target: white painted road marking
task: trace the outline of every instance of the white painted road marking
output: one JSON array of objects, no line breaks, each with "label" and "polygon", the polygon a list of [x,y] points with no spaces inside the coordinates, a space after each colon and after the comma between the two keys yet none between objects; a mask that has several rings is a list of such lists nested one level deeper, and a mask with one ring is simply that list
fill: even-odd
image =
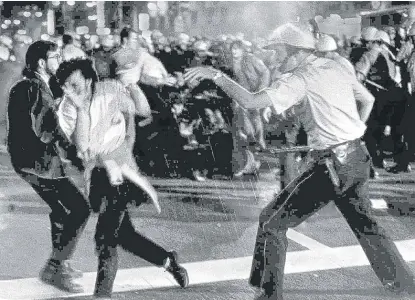
[{"label": "white painted road marking", "polygon": [[379,210],[387,210],[388,208],[387,202],[383,199],[381,198],[379,199],[370,199],[371,203],[372,209]]},{"label": "white painted road marking", "polygon": [[[368,266],[369,262],[360,246],[352,246],[291,252],[287,254],[285,273],[289,274],[336,269],[351,267]],[[0,298],[12,300],[29,299],[37,300],[55,298],[67,298],[92,295],[94,287],[96,272],[85,273],[80,282],[84,287],[85,292],[80,294],[68,294],[43,284],[36,278],[31,278],[0,281]],[[190,283],[192,285],[235,280],[247,280],[251,269],[252,256],[236,258],[189,263],[182,264],[189,271]],[[159,268],[152,267],[119,270],[114,287],[114,292],[122,292],[170,287],[174,288],[178,286],[170,275]],[[396,242],[398,248],[406,261],[415,261],[415,239]]]},{"label": "white painted road marking", "polygon": [[319,242],[309,237],[290,228],[287,232],[287,237],[291,240],[309,249],[309,250],[330,249],[330,247]]}]

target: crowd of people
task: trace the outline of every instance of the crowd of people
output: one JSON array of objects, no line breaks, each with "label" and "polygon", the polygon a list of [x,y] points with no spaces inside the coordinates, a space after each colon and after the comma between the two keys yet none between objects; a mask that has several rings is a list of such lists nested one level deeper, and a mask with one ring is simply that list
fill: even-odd
[{"label": "crowd of people", "polygon": [[[273,80],[282,76],[284,72],[285,56],[281,49],[264,50],[265,38],[248,41],[241,35],[222,35],[214,39],[200,36],[191,37],[184,33],[166,37],[159,31],[153,31],[149,40],[128,28],[124,28],[119,36],[109,35],[87,40],[76,34],[66,34],[61,37],[51,37],[62,49],[62,59],[66,61],[76,57],[91,58],[100,80],[117,77],[115,54],[122,48],[132,49],[138,52],[129,56],[140,55],[142,63],[139,78],[139,86],[150,105],[152,112],[151,119],[141,121],[135,155],[141,159],[140,167],[145,174],[161,177],[188,177],[201,181],[214,177],[237,178],[257,173],[261,164],[255,154],[266,149],[270,137],[285,140],[284,135],[266,130],[286,127],[287,118],[271,118],[270,109],[245,111],[232,101],[216,86],[207,80],[202,83],[184,83],[183,74],[187,68],[198,66],[209,66],[220,69],[251,91],[258,91],[269,86]],[[404,139],[404,130],[411,127],[409,113],[410,77],[408,68],[413,45],[412,31],[388,26],[381,31],[374,28],[365,28],[360,38],[343,39],[319,33],[317,28],[310,28],[316,36],[320,36],[320,54],[338,60],[343,57],[353,64],[352,72],[357,72],[364,83],[376,97],[377,101],[368,124],[365,140],[373,159],[373,167],[385,168],[384,155],[392,152],[397,165],[387,170],[393,172],[410,172],[409,162],[412,158],[412,142],[407,134]],[[295,143],[305,143],[306,138],[301,135]],[[10,49],[10,39],[4,39],[4,43]],[[372,168],[372,177],[376,178],[379,174]],[[21,44],[27,40],[21,39],[16,43]],[[14,54],[7,58],[17,59]],[[346,62],[347,69],[352,65]]]}]

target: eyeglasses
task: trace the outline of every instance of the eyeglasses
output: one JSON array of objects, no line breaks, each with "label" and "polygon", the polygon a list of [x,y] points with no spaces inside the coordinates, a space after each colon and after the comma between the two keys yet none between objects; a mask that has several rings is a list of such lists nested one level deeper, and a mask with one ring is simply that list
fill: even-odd
[{"label": "eyeglasses", "polygon": [[47,57],[47,59],[53,59],[60,60],[61,59],[61,55],[59,54],[55,54],[55,55]]}]

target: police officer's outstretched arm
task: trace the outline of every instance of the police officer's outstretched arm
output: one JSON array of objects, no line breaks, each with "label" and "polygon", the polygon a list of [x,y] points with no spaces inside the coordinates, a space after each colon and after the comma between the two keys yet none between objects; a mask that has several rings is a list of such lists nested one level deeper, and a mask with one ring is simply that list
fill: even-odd
[{"label": "police officer's outstretched arm", "polygon": [[304,98],[306,89],[304,80],[300,76],[294,75],[285,78],[278,81],[273,87],[264,89],[256,93],[251,93],[240,85],[216,69],[204,67],[198,67],[194,68],[188,69],[184,77],[186,81],[190,81],[207,79],[212,80],[231,98],[241,106],[246,109],[263,109],[270,106],[274,108],[276,113],[280,114],[300,101]]}]

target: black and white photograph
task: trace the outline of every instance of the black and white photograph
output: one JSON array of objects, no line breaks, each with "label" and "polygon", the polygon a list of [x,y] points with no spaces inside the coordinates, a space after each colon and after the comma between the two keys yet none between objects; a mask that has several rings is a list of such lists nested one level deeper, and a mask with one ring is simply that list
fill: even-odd
[{"label": "black and white photograph", "polygon": [[415,91],[415,1],[0,1],[0,300],[118,300],[415,300],[415,168]]}]

